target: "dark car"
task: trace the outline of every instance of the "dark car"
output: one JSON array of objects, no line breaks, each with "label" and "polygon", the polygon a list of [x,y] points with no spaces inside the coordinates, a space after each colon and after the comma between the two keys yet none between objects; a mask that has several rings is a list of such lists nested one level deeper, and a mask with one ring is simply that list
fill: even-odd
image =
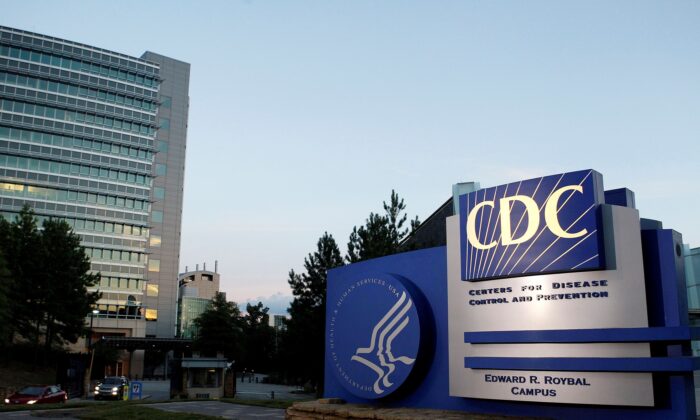
[{"label": "dark car", "polygon": [[67,394],[57,386],[53,385],[40,385],[36,386],[28,386],[16,392],[5,399],[5,404],[32,404],[55,403],[64,403],[68,398]]},{"label": "dark car", "polygon": [[119,377],[116,376],[112,377],[106,377],[100,382],[97,385],[94,389],[94,400],[109,399],[121,400],[128,389],[128,380],[123,376]]}]

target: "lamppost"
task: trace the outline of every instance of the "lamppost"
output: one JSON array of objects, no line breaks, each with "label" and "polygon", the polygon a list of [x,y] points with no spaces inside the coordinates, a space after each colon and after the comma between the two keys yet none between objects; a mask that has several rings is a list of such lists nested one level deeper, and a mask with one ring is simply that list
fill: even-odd
[{"label": "lamppost", "polygon": [[100,310],[94,309],[93,309],[90,315],[90,325],[89,334],[87,342],[87,344],[88,350],[91,346],[92,342],[93,328],[93,324],[94,316],[98,314]]},{"label": "lamppost", "polygon": [[91,380],[91,374],[94,358],[94,349],[90,348],[92,347],[93,323],[95,315],[99,314],[99,310],[93,309],[90,315],[90,324],[89,335],[87,340],[87,344],[88,348],[91,353],[90,364],[87,373],[87,375],[84,386],[85,386],[85,398],[87,398],[91,390],[90,388]]}]

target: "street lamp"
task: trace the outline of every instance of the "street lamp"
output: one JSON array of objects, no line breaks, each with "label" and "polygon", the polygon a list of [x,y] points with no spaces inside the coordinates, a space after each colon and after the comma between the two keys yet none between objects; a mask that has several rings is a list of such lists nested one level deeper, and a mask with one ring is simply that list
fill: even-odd
[{"label": "street lamp", "polygon": [[90,315],[90,325],[89,334],[87,342],[88,349],[91,353],[90,363],[85,380],[84,386],[85,392],[85,398],[87,398],[91,390],[90,386],[91,382],[92,367],[94,360],[94,349],[91,349],[93,330],[93,321],[95,315],[99,314],[99,310],[93,309]]},{"label": "street lamp", "polygon": [[87,343],[88,348],[90,348],[92,340],[93,330],[93,324],[94,316],[98,314],[99,314],[99,310],[95,309],[93,309],[90,315],[90,325],[89,334],[88,338]]}]

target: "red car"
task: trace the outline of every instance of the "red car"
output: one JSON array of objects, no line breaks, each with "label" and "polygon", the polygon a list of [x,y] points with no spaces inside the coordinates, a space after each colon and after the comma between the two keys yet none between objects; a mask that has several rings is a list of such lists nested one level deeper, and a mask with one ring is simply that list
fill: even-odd
[{"label": "red car", "polygon": [[16,392],[8,397],[4,400],[5,404],[33,404],[56,403],[64,403],[68,398],[67,394],[57,386],[52,385],[50,386],[40,385],[42,386],[28,386]]}]

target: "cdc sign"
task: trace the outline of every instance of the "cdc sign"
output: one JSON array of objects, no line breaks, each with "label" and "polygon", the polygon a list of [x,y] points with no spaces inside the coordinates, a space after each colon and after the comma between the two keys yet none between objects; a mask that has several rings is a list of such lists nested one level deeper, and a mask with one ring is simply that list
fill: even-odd
[{"label": "cdc sign", "polygon": [[450,409],[474,412],[564,418],[688,418],[695,414],[692,373],[698,363],[689,353],[689,340],[697,336],[696,329],[688,327],[683,267],[680,254],[681,234],[660,228],[660,223],[641,220],[628,190],[604,191],[602,176],[592,169],[520,181],[454,195],[455,215],[446,219],[446,245],[353,264],[329,271],[327,299],[325,395],[358,402],[397,406]]}]

